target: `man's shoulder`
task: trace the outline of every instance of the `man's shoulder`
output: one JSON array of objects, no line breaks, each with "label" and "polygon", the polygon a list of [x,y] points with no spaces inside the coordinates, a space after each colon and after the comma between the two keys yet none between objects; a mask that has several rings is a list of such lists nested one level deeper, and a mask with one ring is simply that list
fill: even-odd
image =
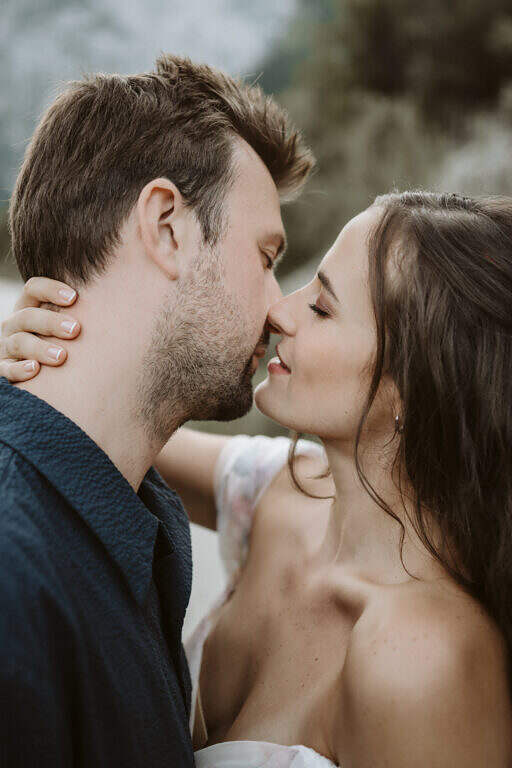
[{"label": "man's shoulder", "polygon": [[[0,552],[20,534],[29,530],[35,531],[41,522],[41,511],[48,510],[50,500],[53,494],[49,485],[32,464],[16,451],[0,442]],[[0,559],[0,569],[2,564]]]},{"label": "man's shoulder", "polygon": [[46,491],[44,480],[33,466],[15,451],[0,442],[0,600],[22,600],[24,592],[28,593],[32,589],[38,591],[47,583],[54,568],[54,561],[57,549],[55,532],[57,513],[55,501]]},{"label": "man's shoulder", "polygon": [[21,599],[23,594],[32,587],[38,591],[44,584],[48,584],[55,570],[55,558],[58,553],[58,547],[52,545],[50,531],[45,529],[44,521],[38,521],[37,511],[13,493],[2,494],[0,502],[0,601],[8,599],[9,593],[13,599]]},{"label": "man's shoulder", "polygon": [[14,499],[4,508],[5,498],[0,504],[0,645],[4,654],[3,680],[11,667],[19,673],[25,662],[46,664],[45,656],[52,647],[56,647],[56,637],[68,636],[75,623],[75,619],[66,596],[66,584],[57,562],[59,556],[56,550],[52,550],[51,542],[34,518],[19,512],[20,507]]},{"label": "man's shoulder", "polygon": [[33,464],[15,449],[0,440],[0,505],[4,507],[15,499],[24,500],[35,490],[39,495],[33,499],[34,502],[40,497],[40,504],[44,503],[39,491],[49,485]]}]

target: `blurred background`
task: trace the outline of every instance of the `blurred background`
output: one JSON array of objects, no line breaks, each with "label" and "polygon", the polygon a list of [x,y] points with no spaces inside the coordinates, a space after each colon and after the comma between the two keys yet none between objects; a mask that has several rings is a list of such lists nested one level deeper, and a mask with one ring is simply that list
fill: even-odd
[{"label": "blurred background", "polygon": [[[284,215],[290,243],[289,254],[277,271],[285,294],[312,278],[316,264],[348,218],[371,203],[375,196],[389,190],[416,187],[463,193],[512,193],[512,6],[509,0],[343,0],[189,0],[185,3],[151,0],[2,0],[0,59],[0,319],[9,314],[20,285],[15,265],[10,257],[6,213],[11,189],[27,142],[43,109],[57,92],[62,81],[93,71],[132,73],[149,69],[162,49],[184,54],[259,83],[287,107],[317,156],[318,167],[301,200],[285,208]],[[196,573],[188,625],[192,625],[223,580],[211,533],[193,530]],[[211,423],[193,426],[221,432],[278,435],[287,432],[254,409],[246,418],[228,424]],[[263,363],[254,383],[267,375]]]}]

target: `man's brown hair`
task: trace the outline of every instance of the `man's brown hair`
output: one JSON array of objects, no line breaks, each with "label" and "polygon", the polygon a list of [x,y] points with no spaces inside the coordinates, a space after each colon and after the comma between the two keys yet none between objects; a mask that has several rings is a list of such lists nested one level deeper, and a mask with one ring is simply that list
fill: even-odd
[{"label": "man's brown hair", "polygon": [[119,244],[120,228],[135,204],[143,187],[154,178],[165,177],[174,182],[197,216],[205,242],[213,245],[222,233],[224,199],[234,175],[233,160],[234,139],[238,136],[249,143],[267,167],[283,200],[297,196],[314,162],[299,133],[290,125],[286,112],[256,86],[234,79],[206,65],[198,65],[185,58],[165,54],[157,60],[154,73],[131,76],[97,74],[69,84],[43,116],[26,151],[10,204],[10,221],[13,253],[24,281],[33,275],[43,275],[81,286],[107,266],[112,249]]}]

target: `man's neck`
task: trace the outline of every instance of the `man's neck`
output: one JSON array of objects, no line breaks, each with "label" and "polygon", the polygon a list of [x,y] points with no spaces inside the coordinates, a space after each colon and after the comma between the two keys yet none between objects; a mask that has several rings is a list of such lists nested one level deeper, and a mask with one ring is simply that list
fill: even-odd
[{"label": "man's neck", "polygon": [[[137,399],[137,375],[151,331],[151,313],[133,312],[137,297],[130,303],[128,290],[120,291],[117,286],[124,283],[111,269],[111,273],[84,290],[70,312],[81,324],[81,334],[74,340],[66,344],[69,357],[61,367],[42,366],[38,375],[34,379],[15,385],[42,399],[72,420],[103,450],[136,491],[150,466],[163,446],[150,433],[139,414]],[[50,343],[59,343],[59,339],[49,338]]]},{"label": "man's neck", "polygon": [[91,360],[76,353],[75,359],[69,361],[60,369],[43,366],[37,377],[32,380],[15,385],[37,396],[62,413],[76,424],[103,450],[136,492],[141,482],[162,446],[151,445],[142,425],[136,423],[122,372],[107,369],[100,372],[97,360]]}]

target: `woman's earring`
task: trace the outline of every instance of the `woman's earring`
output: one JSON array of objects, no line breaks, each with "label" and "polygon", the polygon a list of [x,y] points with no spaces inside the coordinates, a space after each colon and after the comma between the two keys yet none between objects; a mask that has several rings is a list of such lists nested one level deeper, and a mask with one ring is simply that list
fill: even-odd
[{"label": "woman's earring", "polygon": [[404,428],[403,423],[401,426],[400,422],[400,418],[399,415],[395,415],[395,433],[399,433],[399,434],[403,433]]}]

